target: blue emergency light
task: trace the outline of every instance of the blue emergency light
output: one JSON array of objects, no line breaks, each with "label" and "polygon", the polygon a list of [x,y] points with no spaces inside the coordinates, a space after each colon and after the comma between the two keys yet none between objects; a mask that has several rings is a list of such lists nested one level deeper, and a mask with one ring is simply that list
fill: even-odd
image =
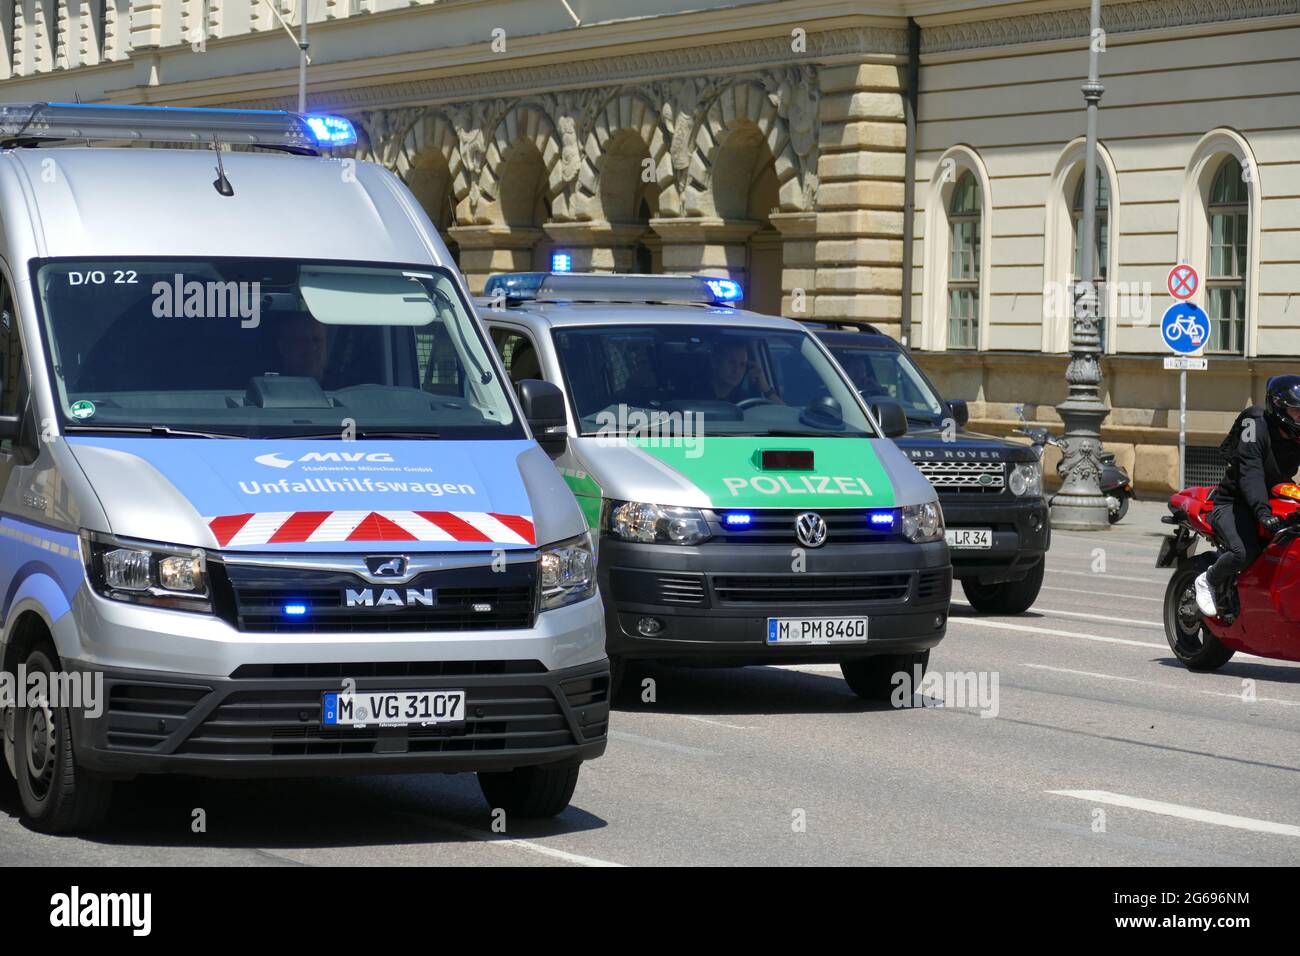
[{"label": "blue emergency light", "polygon": [[743,289],[739,283],[730,279],[723,279],[709,278],[704,281],[718,303],[733,302],[743,299]]},{"label": "blue emergency light", "polygon": [[733,512],[723,515],[723,521],[724,525],[731,528],[749,527],[753,521],[753,515],[749,513]]},{"label": "blue emergency light", "polygon": [[869,511],[868,523],[875,528],[893,528],[896,518],[892,510]]},{"label": "blue emergency light", "polygon": [[570,273],[572,270],[572,258],[570,254],[565,252],[553,252],[551,258],[551,271],[554,273]]},{"label": "blue emergency light", "polygon": [[304,616],[307,612],[307,605],[298,603],[292,603],[283,605],[282,611],[285,616]]}]

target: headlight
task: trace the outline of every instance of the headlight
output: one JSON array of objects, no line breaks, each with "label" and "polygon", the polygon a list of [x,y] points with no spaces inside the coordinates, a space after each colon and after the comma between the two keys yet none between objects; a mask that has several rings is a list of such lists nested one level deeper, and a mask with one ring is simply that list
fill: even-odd
[{"label": "headlight", "polygon": [[917,505],[905,505],[900,510],[902,517],[902,530],[905,537],[914,543],[923,543],[943,539],[945,530],[941,508],[936,500]]},{"label": "headlight", "polygon": [[698,509],[667,506],[638,502],[611,503],[606,528],[610,533],[621,540],[644,543],[660,543],[689,546],[708,540],[711,535],[706,519]]},{"label": "headlight", "polygon": [[538,559],[538,578],[539,610],[543,611],[561,607],[591,597],[596,591],[595,559],[590,534],[584,534],[542,549]]},{"label": "headlight", "polygon": [[212,611],[205,557],[203,550],[138,542],[121,541],[108,535],[82,530],[80,534],[83,558],[92,588],[98,593],[111,599],[140,604],[208,613]]},{"label": "headlight", "polygon": [[1041,469],[1038,462],[1012,463],[1009,478],[1009,486],[1012,493],[1017,496],[1040,496],[1042,490]]}]

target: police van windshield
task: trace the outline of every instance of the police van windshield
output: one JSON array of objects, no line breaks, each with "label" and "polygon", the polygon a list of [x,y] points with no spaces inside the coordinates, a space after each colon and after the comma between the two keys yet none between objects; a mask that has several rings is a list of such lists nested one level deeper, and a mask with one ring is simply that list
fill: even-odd
[{"label": "police van windshield", "polygon": [[662,423],[681,422],[719,436],[827,435],[869,437],[875,434],[851,387],[809,334],[801,330],[665,324],[562,328],[553,333],[557,352],[583,435],[627,433],[627,423],[651,419]]},{"label": "police van windshield", "polygon": [[925,376],[906,353],[892,349],[874,349],[828,345],[832,353],[868,404],[883,400],[893,401],[902,407],[909,421],[935,427],[940,427],[946,414],[945,407]]},{"label": "police van windshield", "polygon": [[362,266],[266,259],[44,261],[35,265],[36,296],[47,328],[53,378],[68,430],[168,432],[244,437],[322,437],[521,438],[525,434],[488,356],[487,348],[448,271],[430,267]]}]

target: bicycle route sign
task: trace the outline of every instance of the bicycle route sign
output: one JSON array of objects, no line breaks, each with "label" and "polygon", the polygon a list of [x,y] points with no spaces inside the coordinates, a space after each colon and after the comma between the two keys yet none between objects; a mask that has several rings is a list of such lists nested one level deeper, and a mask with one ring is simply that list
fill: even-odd
[{"label": "bicycle route sign", "polygon": [[1180,302],[1171,306],[1164,314],[1161,324],[1161,332],[1165,344],[1176,353],[1185,354],[1199,352],[1207,342],[1209,330],[1209,320],[1207,314],[1197,306],[1189,302]]}]

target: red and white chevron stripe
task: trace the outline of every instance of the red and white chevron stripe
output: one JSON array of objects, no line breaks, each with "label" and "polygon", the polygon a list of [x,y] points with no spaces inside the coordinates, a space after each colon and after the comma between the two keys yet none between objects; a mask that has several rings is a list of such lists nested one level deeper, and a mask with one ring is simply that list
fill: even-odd
[{"label": "red and white chevron stripe", "polygon": [[395,511],[321,511],[263,512],[211,517],[207,520],[220,548],[268,544],[303,543],[445,541],[536,545],[535,530],[530,516],[479,512]]}]

